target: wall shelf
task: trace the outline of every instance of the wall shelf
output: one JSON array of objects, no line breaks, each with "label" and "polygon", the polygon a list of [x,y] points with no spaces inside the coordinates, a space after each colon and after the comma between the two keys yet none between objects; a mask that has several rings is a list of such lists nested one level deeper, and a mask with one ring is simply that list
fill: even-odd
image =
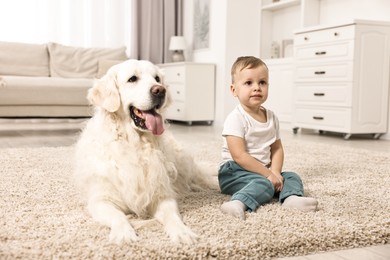
[{"label": "wall shelf", "polygon": [[319,20],[320,0],[281,0],[277,2],[272,2],[272,0],[262,0],[260,14],[261,12],[260,50],[260,55],[263,59],[276,58],[287,58],[284,56],[285,50],[286,42],[293,40],[293,32],[297,30],[303,29],[309,26],[314,26],[319,24]]},{"label": "wall shelf", "polygon": [[263,11],[274,11],[297,5],[299,5],[301,1],[299,0],[281,0],[281,1],[264,5],[262,8]]}]

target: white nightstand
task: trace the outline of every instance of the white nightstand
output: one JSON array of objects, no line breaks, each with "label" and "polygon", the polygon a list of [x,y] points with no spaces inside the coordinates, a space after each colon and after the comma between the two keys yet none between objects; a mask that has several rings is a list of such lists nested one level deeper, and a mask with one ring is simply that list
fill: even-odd
[{"label": "white nightstand", "polygon": [[179,62],[175,63],[158,64],[158,65],[163,71],[165,75],[165,82],[167,85],[172,97],[172,104],[168,107],[167,114],[167,120],[182,121],[187,122],[190,126],[193,122],[200,121],[204,121],[212,124],[214,119],[215,99],[215,65],[213,64],[186,62]]}]

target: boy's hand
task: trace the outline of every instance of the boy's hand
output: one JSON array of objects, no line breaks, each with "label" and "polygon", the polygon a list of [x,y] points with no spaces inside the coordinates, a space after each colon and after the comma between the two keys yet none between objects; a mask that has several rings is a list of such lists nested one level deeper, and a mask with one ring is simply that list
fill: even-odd
[{"label": "boy's hand", "polygon": [[269,179],[273,185],[276,192],[280,192],[282,190],[283,186],[283,177],[279,174],[272,173],[272,174],[267,177],[267,179]]}]

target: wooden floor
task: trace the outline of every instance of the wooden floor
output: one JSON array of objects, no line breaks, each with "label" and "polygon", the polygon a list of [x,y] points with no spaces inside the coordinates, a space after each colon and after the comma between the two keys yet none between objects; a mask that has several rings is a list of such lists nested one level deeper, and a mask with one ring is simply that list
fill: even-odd
[{"label": "wooden floor", "polygon": [[[67,146],[73,145],[77,141],[83,122],[59,123],[40,123],[6,124],[0,124],[0,153],[2,148],[22,147]],[[298,139],[316,142],[325,142],[337,145],[353,147],[360,149],[366,149],[376,151],[390,152],[390,141],[384,140],[373,140],[363,136],[353,137],[349,140],[343,140],[342,136],[331,134],[320,135],[311,131],[300,133],[295,135],[290,131],[285,130],[281,132],[283,140]],[[335,251],[312,255],[301,256],[297,257],[282,258],[292,260],[356,260],[390,260],[390,244],[382,245],[363,248]],[[172,124],[168,127],[179,141],[192,140],[200,140],[205,141],[220,138],[221,129],[217,127],[201,125],[189,126],[182,124]]]}]

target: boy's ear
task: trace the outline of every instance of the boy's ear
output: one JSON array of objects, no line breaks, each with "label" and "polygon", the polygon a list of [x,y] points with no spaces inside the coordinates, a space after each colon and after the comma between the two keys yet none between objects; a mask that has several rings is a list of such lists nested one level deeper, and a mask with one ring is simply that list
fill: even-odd
[{"label": "boy's ear", "polygon": [[230,86],[230,90],[233,96],[236,97],[237,97],[236,90],[234,84],[231,84]]}]

